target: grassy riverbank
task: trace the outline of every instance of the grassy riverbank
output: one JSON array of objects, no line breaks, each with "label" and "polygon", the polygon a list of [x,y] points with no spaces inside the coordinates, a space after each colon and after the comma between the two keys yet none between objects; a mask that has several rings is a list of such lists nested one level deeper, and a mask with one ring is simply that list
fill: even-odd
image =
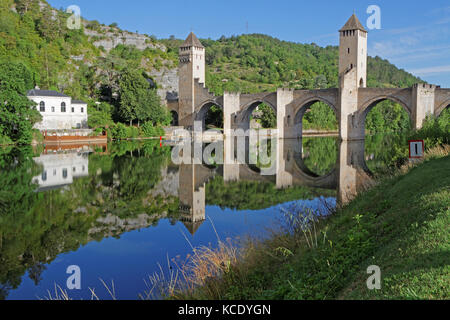
[{"label": "grassy riverbank", "polygon": [[[182,290],[171,290],[172,298],[183,299],[396,299],[449,299],[450,291],[450,148],[430,149],[424,162],[414,166],[403,167],[396,175],[385,179],[373,188],[361,194],[347,206],[338,210],[330,218],[316,221],[310,231],[303,232],[299,225],[293,227],[290,232],[275,233],[269,240],[262,242],[256,241],[248,243],[239,255],[230,246],[222,243],[216,253],[206,250],[199,250],[185,269],[186,274],[190,273]],[[381,290],[368,290],[366,283],[368,278],[367,267],[375,264],[381,268]]]}]

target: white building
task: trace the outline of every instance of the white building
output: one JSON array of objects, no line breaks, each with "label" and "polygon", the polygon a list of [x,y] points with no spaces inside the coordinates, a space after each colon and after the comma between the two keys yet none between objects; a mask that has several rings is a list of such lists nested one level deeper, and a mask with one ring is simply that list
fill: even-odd
[{"label": "white building", "polygon": [[56,91],[34,89],[27,92],[27,97],[31,100],[37,103],[36,109],[41,113],[43,118],[42,122],[36,124],[34,128],[41,130],[53,130],[76,129],[82,129],[87,128],[88,115],[87,114],[87,103],[79,100],[72,100],[72,98]]}]

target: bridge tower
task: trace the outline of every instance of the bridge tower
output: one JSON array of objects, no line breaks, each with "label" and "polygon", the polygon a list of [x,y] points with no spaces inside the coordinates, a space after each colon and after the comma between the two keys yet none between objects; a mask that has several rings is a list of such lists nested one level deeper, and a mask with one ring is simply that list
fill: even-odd
[{"label": "bridge tower", "polygon": [[353,69],[356,70],[353,81],[356,80],[355,86],[364,88],[367,84],[367,32],[354,13],[340,31],[339,29],[340,35],[339,58],[339,76],[346,73]]},{"label": "bridge tower", "polygon": [[195,87],[196,79],[201,84],[205,85],[205,49],[204,47],[193,32],[191,32],[183,44],[179,48],[179,125],[186,127],[192,127],[194,122],[195,104]]},{"label": "bridge tower", "polygon": [[363,128],[358,128],[359,122],[357,118],[358,100],[358,89],[366,87],[367,83],[367,32],[358,19],[354,13],[340,31],[339,61],[340,110],[339,118],[340,126],[340,136],[342,140],[348,140],[364,138]]}]

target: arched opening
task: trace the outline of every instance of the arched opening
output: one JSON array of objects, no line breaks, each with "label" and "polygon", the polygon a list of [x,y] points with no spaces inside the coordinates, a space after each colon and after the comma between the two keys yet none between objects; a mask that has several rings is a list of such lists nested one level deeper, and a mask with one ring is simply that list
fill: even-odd
[{"label": "arched opening", "polygon": [[40,112],[45,112],[45,102],[41,101],[39,105],[40,107]]},{"label": "arched opening", "polygon": [[172,119],[171,122],[171,126],[178,126],[179,124],[179,117],[177,112],[173,110],[170,111]]},{"label": "arched opening", "polygon": [[364,81],[362,77],[360,80],[360,84],[358,85],[362,88],[366,86],[364,86]]},{"label": "arched opening", "polygon": [[241,119],[241,127],[248,129],[276,129],[277,125],[276,109],[270,104],[266,103],[262,101],[256,101],[249,105],[245,110]]},{"label": "arched opening", "polygon": [[393,134],[403,132],[410,130],[412,121],[410,112],[406,106],[399,101],[385,97],[373,101],[364,111],[363,116],[363,124],[366,135],[387,134]]},{"label": "arched opening", "polygon": [[438,110],[438,111],[437,115],[436,113],[437,119],[436,119],[438,127],[444,132],[450,132],[450,104],[448,104],[448,105],[441,109],[441,111]]},{"label": "arched opening", "polygon": [[312,178],[326,176],[332,172],[336,167],[338,152],[338,147],[339,145],[337,137],[310,137],[308,138],[302,138],[298,143],[301,145],[297,148],[295,148],[294,157],[298,168],[306,175]]},{"label": "arched opening", "polygon": [[449,118],[450,116],[450,102],[446,107],[444,103],[445,108],[444,106],[441,110],[438,110],[437,117],[440,118]]},{"label": "arched opening", "polygon": [[302,105],[298,110],[295,116],[294,125],[301,128],[302,136],[304,136],[313,133],[338,133],[338,127],[337,114],[334,106],[331,105],[326,102],[319,99],[314,99]]},{"label": "arched opening", "polygon": [[209,103],[204,104],[196,116],[196,121],[202,121],[202,131],[209,130],[215,130],[222,131],[224,126],[223,107],[219,105],[212,102],[207,102]]},{"label": "arched opening", "polygon": [[67,103],[63,102],[61,104],[61,112],[64,113],[66,112],[66,104]]}]

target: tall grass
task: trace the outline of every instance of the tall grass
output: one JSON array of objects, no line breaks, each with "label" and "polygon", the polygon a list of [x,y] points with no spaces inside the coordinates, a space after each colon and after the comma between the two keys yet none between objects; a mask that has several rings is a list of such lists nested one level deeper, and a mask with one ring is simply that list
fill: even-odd
[{"label": "tall grass", "polygon": [[279,230],[273,229],[271,233],[270,240],[260,241],[256,239],[248,238],[242,243],[238,244],[229,239],[224,242],[219,239],[217,248],[203,246],[193,249],[193,254],[187,256],[185,260],[175,259],[167,260],[167,267],[163,268],[160,264],[160,270],[145,281],[147,288],[144,293],[139,295],[141,299],[228,299],[224,289],[233,283],[245,283],[252,280],[247,278],[248,270],[261,265],[265,261],[282,261],[293,255],[300,248],[305,246],[311,249],[317,247],[319,242],[325,242],[327,238],[326,229],[319,226],[325,218],[335,210],[335,204],[322,199],[321,204],[316,210],[303,206],[295,205],[283,210]]}]

